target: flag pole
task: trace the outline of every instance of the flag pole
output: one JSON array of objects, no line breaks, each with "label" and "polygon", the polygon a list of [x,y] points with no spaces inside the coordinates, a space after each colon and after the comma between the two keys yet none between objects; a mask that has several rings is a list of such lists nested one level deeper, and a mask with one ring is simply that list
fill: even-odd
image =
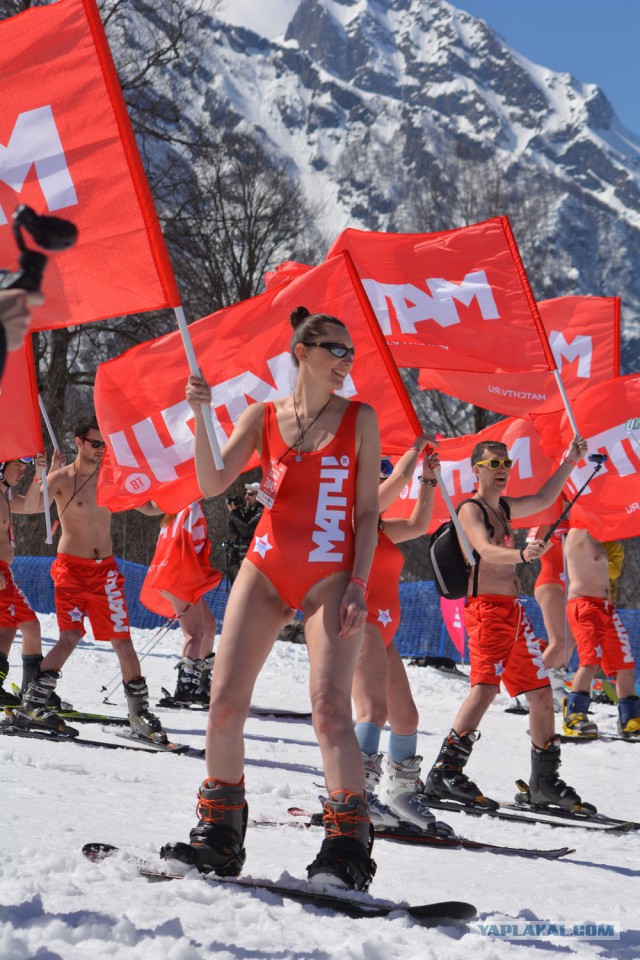
[{"label": "flag pole", "polygon": [[[173,308],[192,376],[200,376],[200,372],[185,316],[183,308],[181,306]],[[201,408],[203,415],[206,431],[215,465],[217,470],[223,470],[224,464],[214,428],[210,405],[202,404]]]},{"label": "flag pole", "polygon": [[552,371],[562,398],[566,413],[575,436],[580,435],[569,401],[560,373],[557,368]]},{"label": "flag pole", "polygon": [[[50,504],[48,488],[46,477],[47,473],[46,467],[41,467],[41,473],[42,489],[44,505],[44,511],[46,530],[46,534],[45,543],[52,545],[53,539],[50,510]],[[38,394],[38,400],[40,411],[50,437],[54,450],[59,451],[60,449],[49,417],[44,404],[41,394]]]}]

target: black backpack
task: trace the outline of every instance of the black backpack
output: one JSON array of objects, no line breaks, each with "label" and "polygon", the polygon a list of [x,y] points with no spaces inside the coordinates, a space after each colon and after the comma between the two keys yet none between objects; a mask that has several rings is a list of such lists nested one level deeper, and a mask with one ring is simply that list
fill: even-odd
[{"label": "black backpack", "polygon": [[[468,582],[471,568],[461,547],[453,521],[449,520],[440,526],[431,537],[429,552],[435,576],[435,586],[439,595],[448,599],[458,599],[466,596],[468,592]],[[469,498],[462,501],[456,508],[457,514],[465,503],[474,503],[482,510],[485,525],[491,536],[495,533],[486,509],[480,501]],[[474,549],[473,554],[476,561],[474,568],[473,585],[473,597],[477,596],[480,556]],[[499,503],[509,520],[510,512],[508,504],[504,498],[500,498]]]}]

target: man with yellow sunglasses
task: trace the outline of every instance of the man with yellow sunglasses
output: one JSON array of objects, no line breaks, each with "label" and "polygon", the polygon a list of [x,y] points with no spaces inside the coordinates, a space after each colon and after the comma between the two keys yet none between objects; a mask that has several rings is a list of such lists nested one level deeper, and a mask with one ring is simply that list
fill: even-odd
[{"label": "man with yellow sunglasses", "polygon": [[531,803],[570,809],[581,802],[575,790],[564,783],[557,775],[560,762],[559,738],[555,737],[552,692],[539,645],[519,599],[520,581],[516,572],[517,563],[532,563],[549,549],[549,545],[537,539],[520,549],[515,547],[511,518],[524,518],[552,505],[578,462],[587,452],[587,442],[576,435],[559,467],[535,494],[514,498],[504,496],[513,463],[503,442],[485,441],[476,446],[471,455],[471,466],[477,480],[477,489],[473,497],[458,508],[460,521],[477,561],[470,573],[465,613],[465,624],[469,637],[471,691],[461,706],[425,783],[424,793],[434,800],[458,801],[462,806],[490,809],[497,807],[497,802],[484,797],[478,787],[462,771],[479,736],[478,726],[503,682],[510,696],[526,695],[530,706],[531,766],[529,792]]}]

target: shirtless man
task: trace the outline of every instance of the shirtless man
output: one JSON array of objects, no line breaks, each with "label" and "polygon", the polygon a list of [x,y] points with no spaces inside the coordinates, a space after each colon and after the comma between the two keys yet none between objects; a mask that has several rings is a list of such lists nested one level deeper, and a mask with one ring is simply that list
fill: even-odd
[{"label": "shirtless man", "polygon": [[[475,446],[470,463],[479,483],[474,498],[459,509],[460,522],[475,553],[477,566],[471,570],[464,624],[468,632],[471,669],[471,691],[461,706],[425,783],[424,791],[427,797],[452,799],[468,805],[495,807],[496,803],[483,797],[480,790],[462,771],[479,736],[479,723],[498,692],[502,681],[511,697],[524,693],[529,701],[532,769],[530,781],[531,800],[537,804],[572,807],[581,801],[574,790],[557,777],[561,750],[554,736],[554,712],[550,685],[538,643],[519,599],[520,582],[516,574],[516,565],[538,559],[550,546],[536,539],[517,550],[509,517],[526,517],[550,506],[559,495],[575,464],[586,453],[587,443],[575,436],[564,461],[536,494],[515,498],[503,497],[512,464],[506,445],[499,442],[484,442]],[[487,528],[480,505],[485,508],[491,529]],[[474,589],[474,575],[479,578]]]},{"label": "shirtless man", "polygon": [[60,718],[46,709],[47,701],[59,678],[61,669],[85,633],[83,622],[85,615],[89,617],[95,640],[111,642],[120,662],[131,728],[136,737],[161,743],[168,741],[159,720],[148,709],[148,687],[140,672],[140,664],[131,640],[124,591],[124,580],[112,555],[110,510],[97,506],[97,477],[105,446],[95,417],[89,417],[77,425],[75,440],[77,455],[73,462],[49,475],[47,488],[56,501],[62,534],[51,573],[55,584],[56,608],[60,637],[41,663],[39,671],[28,687],[16,716],[17,726],[43,728],[71,736],[78,734]]},{"label": "shirtless man", "polygon": [[608,554],[604,546],[586,530],[572,525],[566,537],[565,550],[569,583],[567,610],[567,618],[576,640],[580,665],[574,676],[572,691],[567,700],[563,731],[565,735],[581,738],[597,738],[598,732],[596,724],[588,719],[591,683],[599,667],[608,675],[616,675],[616,689],[619,700],[619,717],[618,728],[621,736],[631,739],[640,738],[640,702],[635,689],[635,665],[628,636],[611,601]]},{"label": "shirtless man", "polygon": [[[39,453],[35,459],[36,475],[25,496],[16,494],[13,489],[23,480],[27,467],[34,460],[31,456],[0,463],[0,706],[18,707],[21,700],[1,687],[9,671],[8,652],[19,628],[22,634],[23,690],[26,686],[25,678],[33,664],[37,664],[42,660],[40,624],[21,589],[14,580],[10,567],[15,555],[15,541],[12,514],[43,513],[44,506],[39,475],[41,468],[46,466],[46,457]],[[56,452],[52,464],[52,470],[60,467],[60,459]]]}]

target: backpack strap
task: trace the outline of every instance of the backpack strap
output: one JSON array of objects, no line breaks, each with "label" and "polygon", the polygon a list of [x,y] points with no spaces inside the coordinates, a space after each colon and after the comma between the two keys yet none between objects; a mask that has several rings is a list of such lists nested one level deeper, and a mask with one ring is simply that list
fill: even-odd
[{"label": "backpack strap", "polygon": [[[483,515],[485,526],[489,532],[491,537],[494,535],[494,528],[490,521],[487,510],[481,502],[472,498],[468,498],[460,502],[456,509],[456,513],[459,513],[460,508],[467,503],[472,503],[481,509]],[[480,556],[474,548],[473,553],[476,562],[474,566],[472,596],[477,598],[478,582],[479,576]],[[508,518],[510,518],[510,513],[508,505],[501,497],[499,502],[505,511]]]}]

